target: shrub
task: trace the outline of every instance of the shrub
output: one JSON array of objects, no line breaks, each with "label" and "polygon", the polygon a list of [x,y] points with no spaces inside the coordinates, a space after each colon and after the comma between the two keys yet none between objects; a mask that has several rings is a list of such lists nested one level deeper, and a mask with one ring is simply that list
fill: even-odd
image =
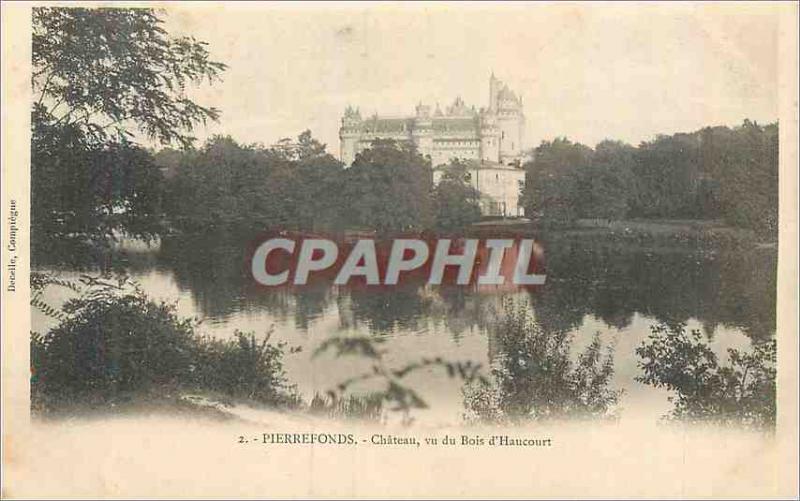
[{"label": "shrub", "polygon": [[[268,345],[269,336],[259,343],[252,334],[235,333],[234,339],[220,340],[196,335],[194,321],[177,317],[174,305],[151,300],[141,291],[94,280],[76,299],[68,300],[60,311],[49,308],[50,314],[61,322],[43,336],[33,332],[31,341],[32,383],[32,400],[34,410],[49,411],[75,403],[96,406],[123,402],[143,397],[169,397],[183,391],[213,391],[232,398],[245,398],[267,404],[284,405],[296,402],[293,389],[286,382],[282,364],[283,345]],[[36,280],[37,288],[48,282]]]},{"label": "shrub", "polygon": [[686,331],[684,324],[669,325],[659,324],[651,327],[651,335],[636,351],[641,359],[639,365],[643,372],[636,380],[657,387],[662,387],[674,392],[675,396],[669,398],[675,406],[668,418],[697,422],[709,422],[757,427],[770,427],[775,425],[776,405],[776,344],[774,340],[757,342],[750,353],[728,348],[729,364],[721,367],[716,355],[707,344],[702,341],[702,335],[698,330]]},{"label": "shrub", "polygon": [[340,398],[333,397],[316,393],[309,405],[309,411],[315,414],[326,416],[330,418],[340,418],[355,419],[367,421],[380,421],[383,415],[384,399],[384,395],[380,393],[370,393],[362,395],[350,395]]},{"label": "shrub", "polygon": [[609,347],[604,355],[599,335],[595,336],[587,348],[573,361],[571,357],[572,338],[566,332],[548,332],[537,323],[527,303],[506,300],[503,315],[492,328],[497,354],[493,364],[491,385],[466,385],[464,395],[467,420],[490,422],[505,422],[573,418],[612,418],[621,392],[610,388],[613,371],[613,348]]}]

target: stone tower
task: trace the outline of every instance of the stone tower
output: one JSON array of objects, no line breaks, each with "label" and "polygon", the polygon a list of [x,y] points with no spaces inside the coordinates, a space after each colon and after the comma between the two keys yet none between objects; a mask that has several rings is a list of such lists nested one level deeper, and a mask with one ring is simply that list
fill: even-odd
[{"label": "stone tower", "polygon": [[412,138],[419,153],[424,156],[431,155],[433,148],[433,124],[430,110],[430,106],[419,103],[416,107],[416,112],[413,124]]},{"label": "stone tower", "polygon": [[521,161],[523,153],[524,126],[525,122],[522,105],[522,99],[518,96],[492,74],[490,78],[489,89],[489,112],[494,116],[499,136],[499,152],[498,159],[500,163],[509,164]]},{"label": "stone tower", "polygon": [[342,119],[342,125],[339,132],[340,144],[340,158],[348,164],[355,158],[359,141],[361,136],[362,118],[358,109],[348,106]]},{"label": "stone tower", "polygon": [[496,115],[491,109],[481,111],[480,122],[481,126],[480,133],[481,160],[494,162],[498,162],[499,158],[500,138],[500,131],[497,124]]}]

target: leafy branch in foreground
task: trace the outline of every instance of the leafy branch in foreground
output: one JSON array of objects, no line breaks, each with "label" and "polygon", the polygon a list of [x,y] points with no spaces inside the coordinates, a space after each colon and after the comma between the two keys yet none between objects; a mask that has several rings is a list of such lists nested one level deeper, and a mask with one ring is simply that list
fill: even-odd
[{"label": "leafy branch in foreground", "polygon": [[186,85],[217,81],[227,65],[211,60],[207,44],[190,37],[171,37],[163,27],[164,22],[153,9],[131,8],[84,8],[38,7],[33,10],[32,59],[32,83],[34,94],[34,116],[41,122],[62,131],[68,129],[91,143],[105,143],[115,138],[132,137],[131,125],[151,139],[163,143],[177,142],[188,147],[193,139],[189,134],[195,124],[217,119],[219,110],[198,105],[186,97]]},{"label": "leafy branch in foreground", "polygon": [[100,299],[109,292],[120,291],[126,288],[136,288],[137,286],[124,275],[118,275],[114,280],[107,276],[95,277],[88,275],[82,275],[75,279],[65,279],[56,274],[43,272],[30,272],[30,279],[31,297],[30,302],[31,306],[37,309],[47,316],[62,321],[66,319],[70,310],[67,305],[60,309],[54,307],[43,300],[44,291],[47,287],[55,285],[69,290],[77,295],[77,299]]},{"label": "leafy branch in foreground", "polygon": [[481,372],[481,365],[468,361],[448,361],[441,357],[428,358],[424,357],[419,360],[398,368],[391,368],[386,365],[384,356],[387,351],[380,346],[386,339],[366,336],[355,336],[351,337],[333,337],[326,340],[318,346],[313,355],[315,357],[329,350],[333,351],[336,356],[362,356],[372,361],[371,370],[338,383],[335,388],[328,391],[327,395],[333,405],[341,401],[353,386],[369,381],[377,381],[381,383],[382,389],[370,392],[371,398],[378,398],[391,405],[390,410],[403,412],[404,422],[410,422],[410,412],[414,409],[423,409],[429,407],[418,393],[404,382],[404,378],[418,370],[435,367],[443,368],[450,378],[458,377],[467,384],[488,384],[487,380]]}]

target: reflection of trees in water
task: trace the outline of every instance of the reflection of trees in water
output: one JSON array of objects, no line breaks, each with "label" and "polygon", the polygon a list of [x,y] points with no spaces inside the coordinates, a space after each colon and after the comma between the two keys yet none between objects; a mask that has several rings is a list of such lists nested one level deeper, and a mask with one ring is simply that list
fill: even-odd
[{"label": "reflection of trees in water", "polygon": [[[428,286],[419,283],[405,285],[396,289],[377,288],[369,289],[342,290],[338,291],[339,316],[344,327],[352,327],[359,324],[365,324],[374,334],[400,330],[418,331],[429,327],[444,330],[452,336],[453,340],[458,341],[465,331],[487,328],[491,322],[491,318],[502,305],[502,295],[490,292],[481,292],[473,288],[458,286]],[[521,296],[525,293],[516,293]]]},{"label": "reflection of trees in water", "polygon": [[493,314],[497,307],[501,306],[501,296],[490,292],[479,292],[471,288],[456,286],[442,286],[434,288],[438,300],[432,309],[431,314],[435,322],[443,326],[456,342],[461,339],[464,332],[474,329],[483,329],[487,327]]},{"label": "reflection of trees in water", "polygon": [[545,328],[557,330],[573,329],[579,326],[585,314],[592,314],[611,326],[626,327],[635,313],[653,317],[660,321],[685,322],[691,318],[697,318],[710,329],[720,324],[741,328],[752,337],[770,335],[775,329],[776,252],[769,249],[726,249],[711,251],[687,248],[662,249],[657,247],[637,248],[599,244],[586,240],[556,240],[547,246],[547,266],[548,284],[530,297],[537,313],[537,319]]},{"label": "reflection of trees in water", "polygon": [[[774,333],[775,315],[776,253],[772,249],[700,251],[687,248],[630,247],[606,245],[583,237],[573,240],[557,239],[547,244],[547,284],[530,295],[537,321],[545,330],[555,332],[578,328],[587,314],[592,314],[612,327],[626,327],[636,312],[663,321],[678,322],[697,317],[709,330],[720,324],[741,328],[752,337]],[[237,312],[264,310],[281,319],[293,319],[299,328],[306,328],[336,301],[343,325],[365,324],[374,332],[401,328],[418,329],[429,321],[441,323],[457,338],[464,331],[485,325],[486,311],[498,303],[498,294],[461,287],[423,287],[419,285],[387,289],[334,290],[328,287],[265,290],[253,287],[245,261],[246,238],[224,235],[209,236],[183,236],[164,240],[155,265],[159,269],[171,271],[181,289],[190,290],[202,314],[213,317],[225,317]],[[152,261],[131,259],[127,263],[134,272],[138,266],[146,270],[153,266]]]},{"label": "reflection of trees in water", "polygon": [[493,355],[492,382],[486,385],[472,385],[464,388],[466,417],[473,420],[493,422],[574,418],[612,418],[621,392],[609,387],[613,371],[613,347],[604,348],[598,334],[574,362],[571,354],[572,336],[565,331],[548,331],[535,321],[527,302],[507,300],[504,305],[504,310],[491,331],[490,351]]},{"label": "reflection of trees in water", "polygon": [[422,322],[427,321],[432,301],[431,297],[424,292],[420,284],[391,288],[358,288],[343,292],[339,304],[341,321],[349,327],[363,323],[367,325],[371,331],[380,333],[392,331],[396,329],[417,330]]},{"label": "reflection of trees in water", "polygon": [[729,363],[721,366],[717,357],[697,330],[687,332],[684,324],[671,325],[659,324],[651,328],[651,335],[636,351],[640,359],[639,365],[643,374],[636,378],[639,382],[668,389],[675,394],[670,399],[674,405],[670,418],[696,422],[708,422],[734,424],[756,427],[770,427],[775,425],[776,401],[776,340],[755,342],[752,350],[748,353],[733,349],[728,350]]},{"label": "reflection of trees in water", "polygon": [[190,291],[197,307],[205,317],[223,318],[241,311],[266,311],[282,320],[293,317],[297,326],[306,330],[311,319],[318,317],[332,301],[330,290],[326,287],[306,287],[299,289],[278,288],[269,290],[256,288],[249,276],[246,261],[247,239],[233,235],[221,234],[212,237],[208,235],[188,236],[166,239],[162,243],[158,258],[157,268],[171,272],[179,288]]}]

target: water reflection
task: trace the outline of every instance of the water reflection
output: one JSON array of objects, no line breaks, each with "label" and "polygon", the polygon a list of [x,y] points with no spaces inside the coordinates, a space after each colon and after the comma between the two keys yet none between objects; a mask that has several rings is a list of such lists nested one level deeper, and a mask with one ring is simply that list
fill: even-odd
[{"label": "water reflection", "polygon": [[575,328],[588,313],[617,328],[627,327],[636,312],[664,322],[685,322],[692,318],[699,319],[709,333],[719,324],[739,328],[752,337],[764,339],[771,336],[775,328],[776,252],[771,249],[726,249],[714,250],[685,248],[633,248],[570,240],[554,240],[546,247],[548,258],[548,283],[545,290],[531,298],[539,320],[549,331]]},{"label": "water reflection", "polygon": [[[493,421],[577,415],[606,418],[614,415],[623,388],[626,413],[637,398],[649,405],[640,395],[656,381],[642,379],[641,356],[634,350],[649,333],[650,326],[664,321],[670,325],[689,322],[709,335],[716,332],[715,349],[723,367],[728,347],[734,346],[743,357],[774,336],[775,321],[776,252],[772,249],[710,249],[619,246],[585,239],[548,238],[545,242],[547,283],[538,290],[511,292],[449,286],[432,287],[412,283],[391,290],[376,288],[344,289],[325,286],[263,290],[254,288],[249,277],[246,256],[247,241],[227,234],[208,237],[175,237],[164,240],[156,252],[129,249],[114,256],[110,264],[151,281],[147,294],[176,289],[190,298],[194,314],[217,325],[214,335],[224,335],[227,331],[261,329],[277,324],[276,334],[309,352],[324,338],[346,332],[389,338],[388,349],[399,365],[424,356],[449,356],[482,364],[492,377],[489,386],[467,388],[463,400],[458,389],[436,381],[435,375],[422,374],[412,383],[423,392],[432,409],[441,407],[463,413],[462,403],[472,418]],[[358,371],[356,362],[318,361],[313,363],[299,356],[287,359],[287,371],[308,399]],[[498,329],[509,297],[534,322],[532,327]],[[609,352],[614,335],[618,341],[615,357]],[[761,386],[751,391],[757,400]]]},{"label": "water reflection", "polygon": [[[547,284],[529,295],[539,323],[549,332],[569,331],[580,325],[586,315],[592,315],[611,327],[625,328],[636,313],[666,322],[685,322],[691,318],[698,319],[709,332],[720,324],[740,329],[752,337],[767,339],[775,330],[776,252],[772,249],[732,249],[711,251],[685,248],[635,248],[606,245],[601,243],[553,239],[545,244],[547,259]],[[422,287],[414,284],[390,290],[381,289],[332,290],[324,286],[293,289],[255,290],[248,276],[245,258],[245,242],[226,235],[215,238],[189,237],[165,239],[155,259],[146,254],[129,253],[124,263],[135,272],[155,268],[171,272],[180,288],[190,291],[199,310],[205,317],[222,318],[243,311],[263,309],[280,318],[293,318],[297,328],[306,329],[334,303],[344,312],[345,321],[365,324],[375,332],[419,328],[421,319],[443,318],[455,334],[480,323],[482,301],[486,294],[467,287]]]}]

